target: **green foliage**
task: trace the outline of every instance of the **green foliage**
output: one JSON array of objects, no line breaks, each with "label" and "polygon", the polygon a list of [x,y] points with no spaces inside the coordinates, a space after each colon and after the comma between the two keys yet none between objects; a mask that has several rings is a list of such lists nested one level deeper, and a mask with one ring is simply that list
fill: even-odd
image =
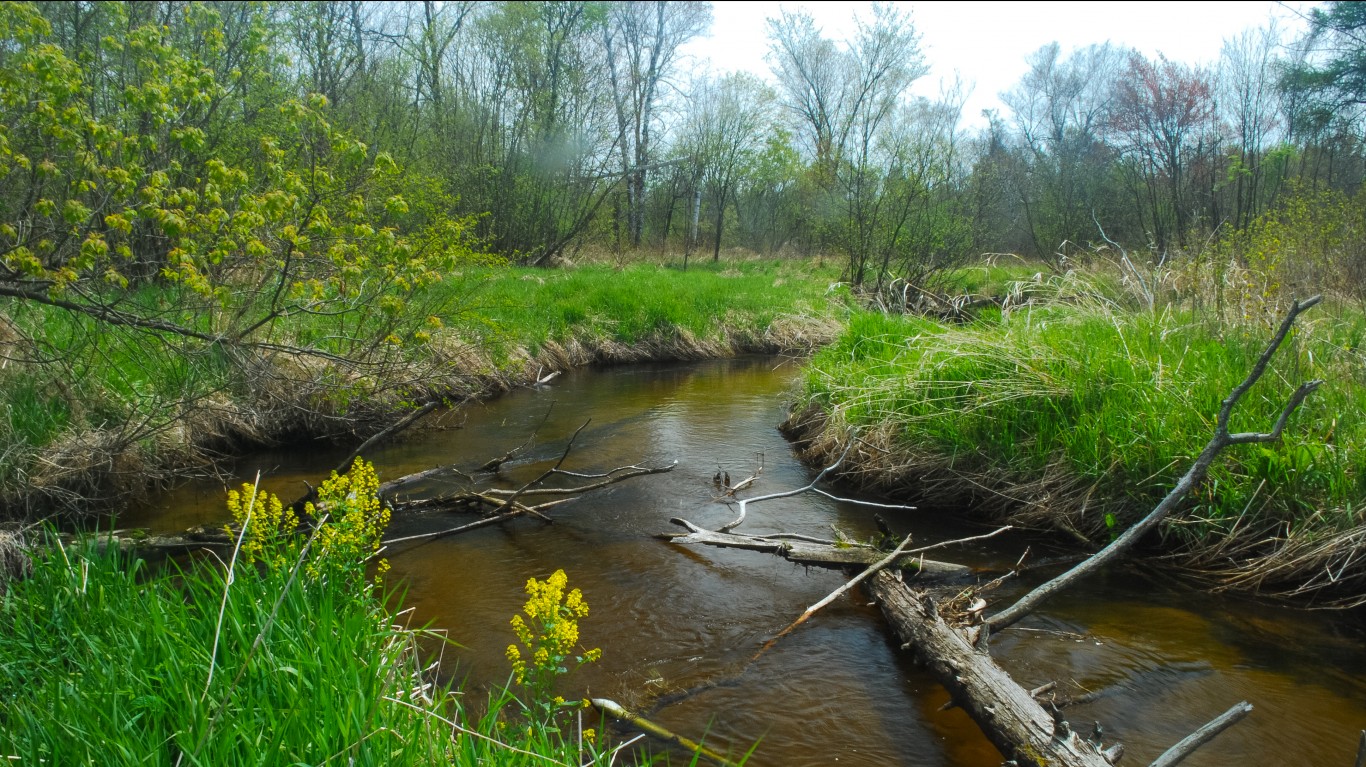
[{"label": "green foliage", "polygon": [[[949,467],[968,476],[1028,485],[1044,477],[1085,489],[1084,498],[1051,498],[1059,513],[1081,501],[1094,517],[1079,524],[1095,534],[1128,522],[1160,499],[1210,437],[1220,403],[1253,366],[1268,337],[1263,325],[1223,326],[1216,331],[1183,312],[1128,313],[1100,300],[1073,299],[1069,304],[1037,305],[965,326],[946,326],[923,319],[856,315],[842,339],[816,356],[806,382],[806,397],[853,427],[887,431],[901,447],[928,465]],[[1363,319],[1351,312],[1340,319],[1316,318],[1303,323],[1235,415],[1233,430],[1268,430],[1296,384],[1313,377],[1345,384],[1320,390],[1297,414],[1280,445],[1229,449],[1195,497],[1191,516],[1204,522],[1179,528],[1196,537],[1225,530],[1249,510],[1266,522],[1294,526],[1350,524],[1361,498],[1362,467],[1356,457],[1366,445],[1366,390],[1345,383],[1360,380],[1358,343]]]},{"label": "green foliage", "polygon": [[1189,260],[1183,280],[1192,287],[1201,286],[1206,294],[1214,293],[1220,307],[1231,313],[1234,323],[1251,319],[1263,307],[1328,289],[1359,300],[1366,297],[1366,252],[1361,245],[1366,228],[1366,192],[1350,197],[1339,192],[1326,191],[1315,194],[1305,193],[1290,195],[1279,209],[1263,214],[1245,228],[1218,241],[1209,257]]},{"label": "green foliage", "polygon": [[1366,27],[1366,11],[1358,3],[1335,1],[1309,11],[1311,26],[1305,46],[1309,51],[1324,53],[1322,57],[1306,57],[1287,68],[1282,77],[1281,88],[1292,95],[1311,99],[1311,104],[1300,116],[1301,121],[1313,125],[1321,125],[1343,117],[1353,117],[1358,106],[1366,100],[1366,46],[1361,33]]},{"label": "green foliage", "polygon": [[[588,730],[568,738],[551,718],[525,717],[526,712],[554,712],[561,702],[534,698],[515,711],[510,693],[497,693],[477,721],[448,690],[432,687],[417,656],[425,633],[401,628],[386,603],[398,601],[336,573],[359,574],[358,554],[373,553],[376,518],[368,513],[370,472],[359,466],[331,480],[320,496],[343,525],[331,539],[318,534],[306,561],[302,540],[270,501],[235,500],[251,509],[252,532],[231,569],[203,559],[180,571],[154,572],[142,561],[90,548],[64,548],[54,543],[38,557],[31,579],[9,584],[0,605],[0,753],[52,764],[162,765],[191,764],[320,764],[343,760],[355,765],[523,765],[529,757],[565,764],[608,764],[615,752]],[[550,629],[560,639],[586,609],[579,597],[560,606],[574,614]],[[358,513],[366,520],[348,528],[344,520]],[[293,551],[293,559],[272,560],[271,553]],[[508,726],[514,715],[525,726]]]},{"label": "green foliage", "polygon": [[[48,41],[52,27],[31,5],[7,4],[0,9],[0,182],[0,236],[8,240],[0,258],[0,292],[32,300],[47,300],[109,320],[118,305],[118,323],[239,342],[268,337],[269,319],[299,313],[340,313],[378,302],[387,317],[398,318],[412,292],[436,281],[468,252],[465,221],[427,218],[429,233],[414,244],[402,232],[409,207],[400,194],[373,195],[400,171],[391,158],[333,127],[324,97],[286,98],[249,114],[257,128],[246,143],[223,150],[214,127],[240,83],[223,80],[206,60],[223,53],[222,21],[216,12],[194,3],[185,7],[184,31],[204,42],[202,52],[174,44],[159,24],[134,24],[128,35],[103,37],[95,50],[102,56],[121,56],[127,77],[118,100],[103,105],[94,72]],[[207,328],[177,327],[125,303],[130,288],[150,279],[178,286],[179,309],[208,318]],[[440,236],[441,247],[424,246]]]}]

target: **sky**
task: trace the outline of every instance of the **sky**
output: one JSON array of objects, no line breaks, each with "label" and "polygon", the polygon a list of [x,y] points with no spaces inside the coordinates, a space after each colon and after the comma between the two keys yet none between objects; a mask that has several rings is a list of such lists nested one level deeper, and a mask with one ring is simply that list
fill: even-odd
[{"label": "sky", "polygon": [[[1026,56],[1054,40],[1064,52],[1105,41],[1138,50],[1150,58],[1162,52],[1168,59],[1194,65],[1215,63],[1225,39],[1268,24],[1274,17],[1288,39],[1305,26],[1301,15],[1316,3],[1240,0],[1219,2],[894,2],[909,9],[931,72],[912,87],[916,94],[936,98],[943,81],[951,81],[956,73],[974,87],[963,111],[963,127],[984,127],[983,109],[1006,111],[997,95],[1015,85],[1026,72]],[[741,69],[772,80],[765,59],[767,44],[765,20],[785,9],[803,9],[812,14],[827,37],[839,40],[853,37],[855,13],[871,20],[870,2],[761,2],[714,1],[711,36],[691,42],[683,51],[718,74]]]}]

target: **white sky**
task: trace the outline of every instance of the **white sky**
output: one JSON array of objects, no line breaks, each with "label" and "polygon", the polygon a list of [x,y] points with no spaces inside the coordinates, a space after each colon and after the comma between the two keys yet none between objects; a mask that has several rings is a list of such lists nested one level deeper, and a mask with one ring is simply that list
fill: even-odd
[{"label": "white sky", "polygon": [[[1026,71],[1025,57],[1047,43],[1057,41],[1065,54],[1075,48],[1108,41],[1154,58],[1160,51],[1169,59],[1190,64],[1209,64],[1216,61],[1224,40],[1277,19],[1280,27],[1292,35],[1305,26],[1298,14],[1316,4],[1311,2],[1270,2],[1266,0],[1230,0],[1215,2],[906,2],[894,4],[909,7],[930,72],[913,87],[915,94],[938,96],[941,80],[952,80],[956,71],[968,85],[976,83],[962,113],[965,128],[985,125],[981,111],[992,108],[1007,112],[996,96],[1014,86]],[[722,0],[713,3],[714,20],[710,37],[693,41],[684,51],[697,58],[699,71],[708,65],[716,73],[745,70],[772,80],[764,58],[768,49],[765,20],[785,9],[804,9],[813,15],[826,36],[840,41],[852,37],[855,13],[871,20],[870,2],[743,2]]]}]

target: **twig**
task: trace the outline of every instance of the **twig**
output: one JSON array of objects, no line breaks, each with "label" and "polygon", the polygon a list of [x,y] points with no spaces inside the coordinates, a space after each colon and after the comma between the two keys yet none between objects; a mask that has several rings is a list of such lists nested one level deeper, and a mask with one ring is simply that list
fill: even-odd
[{"label": "twig", "polygon": [[475,470],[482,472],[497,472],[503,464],[528,447],[539,432],[544,426],[552,412],[557,401],[552,400],[547,409],[541,421],[522,444],[511,449],[502,456],[491,460],[480,466]]},{"label": "twig", "polygon": [[723,767],[739,767],[734,762],[696,742],[679,735],[651,721],[632,713],[613,701],[601,698],[593,698],[590,702],[601,711],[621,721],[626,722],[645,733],[662,741],[680,746]]},{"label": "twig", "polygon": [[812,491],[837,501],[883,508],[891,508],[907,510],[915,510],[914,506],[885,504],[835,496],[825,491],[817,489],[815,486],[842,464],[853,444],[849,444],[838,459],[832,464],[822,469],[810,483],[800,488],[746,499],[737,499],[739,510],[736,518],[729,523],[717,528],[717,532],[727,533],[742,524],[746,516],[748,504],[797,495],[804,492]]},{"label": "twig", "polygon": [[810,607],[778,634],[766,642],[758,652],[751,659],[751,663],[763,655],[778,642],[817,612],[855,587],[864,580],[896,561],[903,554],[913,537],[908,534],[895,550],[863,571]]}]

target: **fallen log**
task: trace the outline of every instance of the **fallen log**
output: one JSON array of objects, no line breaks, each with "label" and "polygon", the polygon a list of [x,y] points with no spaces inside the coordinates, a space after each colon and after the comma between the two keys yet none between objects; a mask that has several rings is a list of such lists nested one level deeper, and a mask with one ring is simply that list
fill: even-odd
[{"label": "fallen log", "polygon": [[963,633],[947,624],[939,614],[931,596],[915,592],[885,570],[865,581],[865,587],[880,607],[905,649],[911,649],[936,679],[947,688],[955,704],[967,711],[1005,758],[1023,766],[1107,767],[1111,765],[1101,749],[1081,738],[1061,718],[1056,719],[986,653],[975,648]]},{"label": "fallen log", "polygon": [[[687,545],[698,544],[726,548],[736,548],[775,554],[795,563],[804,565],[836,568],[873,565],[886,556],[886,552],[870,546],[854,544],[817,543],[806,539],[783,536],[753,536],[707,530],[686,520],[674,518],[670,521],[689,530],[687,534],[660,534],[675,544]],[[897,569],[928,575],[946,576],[967,574],[972,570],[964,565],[928,560],[914,553],[907,553],[896,560],[891,566]]]},{"label": "fallen log", "polygon": [[[885,571],[875,574],[865,585],[904,644],[917,655],[937,680],[949,690],[954,703],[965,710],[1007,759],[1021,765],[1088,765],[1102,767],[1117,760],[1123,750],[1082,740],[1067,724],[1056,707],[1050,714],[988,656],[990,632],[1010,627],[1048,599],[1125,553],[1142,535],[1151,530],[1203,481],[1213,460],[1230,445],[1279,441],[1290,416],[1322,382],[1312,380],[1297,387],[1269,432],[1230,433],[1229,424],[1233,409],[1263,374],[1300,313],[1320,302],[1317,296],[1301,302],[1295,301],[1272,340],[1246,377],[1221,404],[1213,437],[1169,494],[1148,515],[1099,552],[1032,591],[979,626],[956,629],[944,621],[931,594],[914,592]],[[1245,701],[1175,745],[1153,763],[1154,767],[1167,767],[1177,763],[1252,710]]]}]

